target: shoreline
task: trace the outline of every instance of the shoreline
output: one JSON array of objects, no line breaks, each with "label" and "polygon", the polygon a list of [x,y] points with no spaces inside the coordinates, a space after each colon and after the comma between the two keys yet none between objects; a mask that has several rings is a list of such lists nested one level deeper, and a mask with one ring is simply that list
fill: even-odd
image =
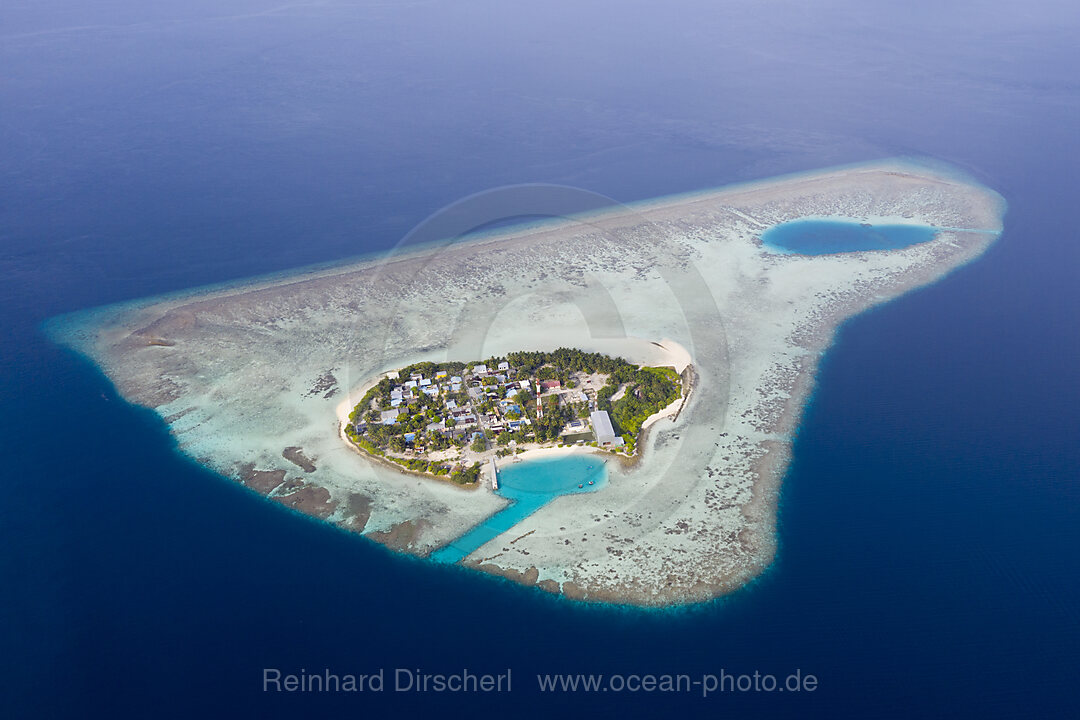
[{"label": "shoreline", "polygon": [[[351,411],[370,389],[378,384],[388,371],[384,371],[364,382],[359,388],[349,392],[334,409],[340,440],[363,457],[405,475],[442,483],[472,491],[478,490],[482,483],[471,485],[459,485],[434,474],[412,470],[401,465],[388,458],[374,455],[357,446],[345,433]],[[531,447],[519,453],[501,457],[490,454],[494,447],[485,452],[481,462],[481,477],[489,479],[489,462],[501,463],[537,460],[577,453],[594,454],[607,459],[617,459],[623,469],[635,466],[643,458],[644,446],[637,447],[633,456],[590,445],[556,445]],[[626,337],[616,341],[625,351],[629,350],[633,359],[628,360],[640,366],[663,367],[671,367],[681,374],[688,367],[692,367],[689,351],[674,341],[664,337],[660,342],[640,338]],[[692,388],[684,388],[679,398],[644,420],[639,433],[639,440],[645,440],[648,427],[662,419],[677,416],[689,398]],[[644,355],[650,355],[645,362],[636,362]],[[658,358],[656,347],[662,353]]]}]

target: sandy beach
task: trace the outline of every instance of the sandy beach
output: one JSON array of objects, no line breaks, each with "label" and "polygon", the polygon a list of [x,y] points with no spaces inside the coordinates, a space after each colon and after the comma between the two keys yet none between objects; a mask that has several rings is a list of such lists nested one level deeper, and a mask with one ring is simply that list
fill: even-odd
[{"label": "sandy beach", "polygon": [[[486,487],[470,491],[374,463],[346,441],[342,429],[352,406],[384,372],[421,360],[472,360],[524,349],[551,350],[563,346],[624,356],[632,362],[694,369],[694,391],[653,418],[634,465],[609,462],[610,484],[598,493],[560,497],[465,559],[465,564],[581,600],[656,605],[702,601],[738,588],[767,568],[776,551],[776,505],[796,430],[820,360],[844,319],[939,279],[983,253],[1001,230],[1004,202],[989,189],[905,162],[884,161],[668,198],[397,256],[179,294],[60,318],[49,327],[53,338],[84,353],[105,371],[128,400],[152,408],[167,422],[182,451],[222,473],[296,508],[405,552],[423,556],[468,530],[506,504]],[[763,228],[809,216],[901,221],[943,228],[932,241],[899,249],[810,256],[771,253],[760,244]],[[583,448],[528,450],[524,460]]]}]

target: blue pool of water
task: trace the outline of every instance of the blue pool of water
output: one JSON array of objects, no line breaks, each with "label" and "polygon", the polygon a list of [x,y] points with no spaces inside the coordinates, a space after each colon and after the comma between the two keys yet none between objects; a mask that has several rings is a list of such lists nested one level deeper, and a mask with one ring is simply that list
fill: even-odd
[{"label": "blue pool of water", "polygon": [[511,463],[499,471],[499,485],[498,494],[511,500],[511,504],[454,541],[433,553],[430,559],[442,563],[455,564],[483,545],[511,528],[558,496],[596,491],[604,487],[607,481],[606,467],[603,461],[591,456],[573,455],[553,459]]},{"label": "blue pool of water", "polygon": [[779,224],[766,230],[761,237],[765,247],[776,252],[809,255],[817,255],[856,251],[897,249],[932,240],[939,229],[927,225],[889,224],[877,225],[850,220],[822,219],[802,219]]}]

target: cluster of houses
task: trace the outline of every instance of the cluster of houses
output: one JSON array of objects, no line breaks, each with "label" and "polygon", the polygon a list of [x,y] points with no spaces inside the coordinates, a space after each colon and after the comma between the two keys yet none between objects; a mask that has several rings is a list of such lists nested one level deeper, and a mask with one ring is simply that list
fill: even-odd
[{"label": "cluster of houses", "polygon": [[[446,371],[436,371],[431,378],[414,372],[405,380],[395,371],[386,374],[388,379],[401,382],[390,387],[389,408],[380,411],[376,423],[388,426],[396,425],[403,414],[407,415],[410,404],[422,394],[443,399],[439,413],[443,420],[428,423],[423,431],[427,434],[437,433],[454,440],[475,438],[480,435],[497,435],[505,431],[514,432],[531,424],[517,396],[534,388],[529,378],[516,379],[516,373],[505,360],[491,368],[484,364],[473,365],[464,375],[452,375]],[[595,410],[595,405],[583,390],[564,389],[558,380],[536,381],[537,396],[558,393],[561,403],[584,403],[592,410],[589,421],[575,420],[564,429],[565,441],[583,442],[586,437],[595,439],[600,447],[617,447],[623,444],[622,438],[616,436],[607,412]],[[403,434],[404,441],[410,445],[416,444],[416,431]],[[358,422],[357,430],[362,431],[362,422]]]},{"label": "cluster of houses", "polygon": [[[392,387],[390,392],[389,409],[381,411],[378,422],[384,425],[396,424],[409,405],[422,393],[434,398],[445,397],[442,407],[444,421],[429,423],[425,430],[456,438],[470,433],[474,435],[488,431],[496,434],[506,430],[515,431],[530,424],[521,406],[514,398],[524,389],[530,389],[530,380],[512,380],[513,370],[505,360],[492,369],[483,364],[473,366],[465,376],[451,375],[445,371],[439,371],[429,378],[420,373],[412,373],[408,379]],[[402,380],[398,372],[391,372],[386,375],[390,380]],[[405,441],[412,443],[415,439],[415,433],[405,433]],[[490,412],[481,412],[481,408],[490,402]],[[460,398],[463,392],[467,399]]]}]

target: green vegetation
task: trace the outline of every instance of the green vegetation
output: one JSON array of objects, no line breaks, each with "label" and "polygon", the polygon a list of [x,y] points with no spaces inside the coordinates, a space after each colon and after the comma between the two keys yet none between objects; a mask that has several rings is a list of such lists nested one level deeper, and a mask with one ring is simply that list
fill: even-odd
[{"label": "green vegetation", "polygon": [[[616,402],[609,402],[615,388],[608,394],[600,405],[601,409],[608,409],[616,432],[636,438],[644,420],[673,402],[680,396],[681,391],[680,378],[673,368],[643,367],[632,372],[626,381],[627,385],[625,393]],[[611,387],[610,383],[601,390],[601,395]]]},{"label": "green vegetation", "polygon": [[507,355],[509,363],[520,371],[530,375],[535,375],[540,381],[556,379],[566,383],[572,373],[591,373],[609,374],[625,371],[633,371],[635,367],[622,358],[615,358],[599,353],[590,353],[571,348],[560,348],[550,352],[531,351],[511,353]]},{"label": "green vegetation", "polygon": [[358,435],[352,425],[348,425],[345,430],[347,436],[363,450],[373,455],[380,456],[385,455],[384,451],[365,438]]},{"label": "green vegetation", "polygon": [[469,484],[474,484],[479,480],[480,467],[480,463],[476,462],[470,467],[456,470],[451,473],[450,480],[458,484],[464,485]]},{"label": "green vegetation", "polygon": [[450,472],[449,467],[440,464],[436,462],[430,462],[417,458],[403,458],[387,457],[391,461],[415,472],[425,472],[440,475],[444,475]]},{"label": "green vegetation", "polygon": [[543,417],[537,418],[535,414],[534,404],[527,405],[527,411],[536,440],[540,442],[558,439],[562,429],[576,414],[572,406],[560,405],[557,399],[553,397],[544,397],[543,402]]}]

